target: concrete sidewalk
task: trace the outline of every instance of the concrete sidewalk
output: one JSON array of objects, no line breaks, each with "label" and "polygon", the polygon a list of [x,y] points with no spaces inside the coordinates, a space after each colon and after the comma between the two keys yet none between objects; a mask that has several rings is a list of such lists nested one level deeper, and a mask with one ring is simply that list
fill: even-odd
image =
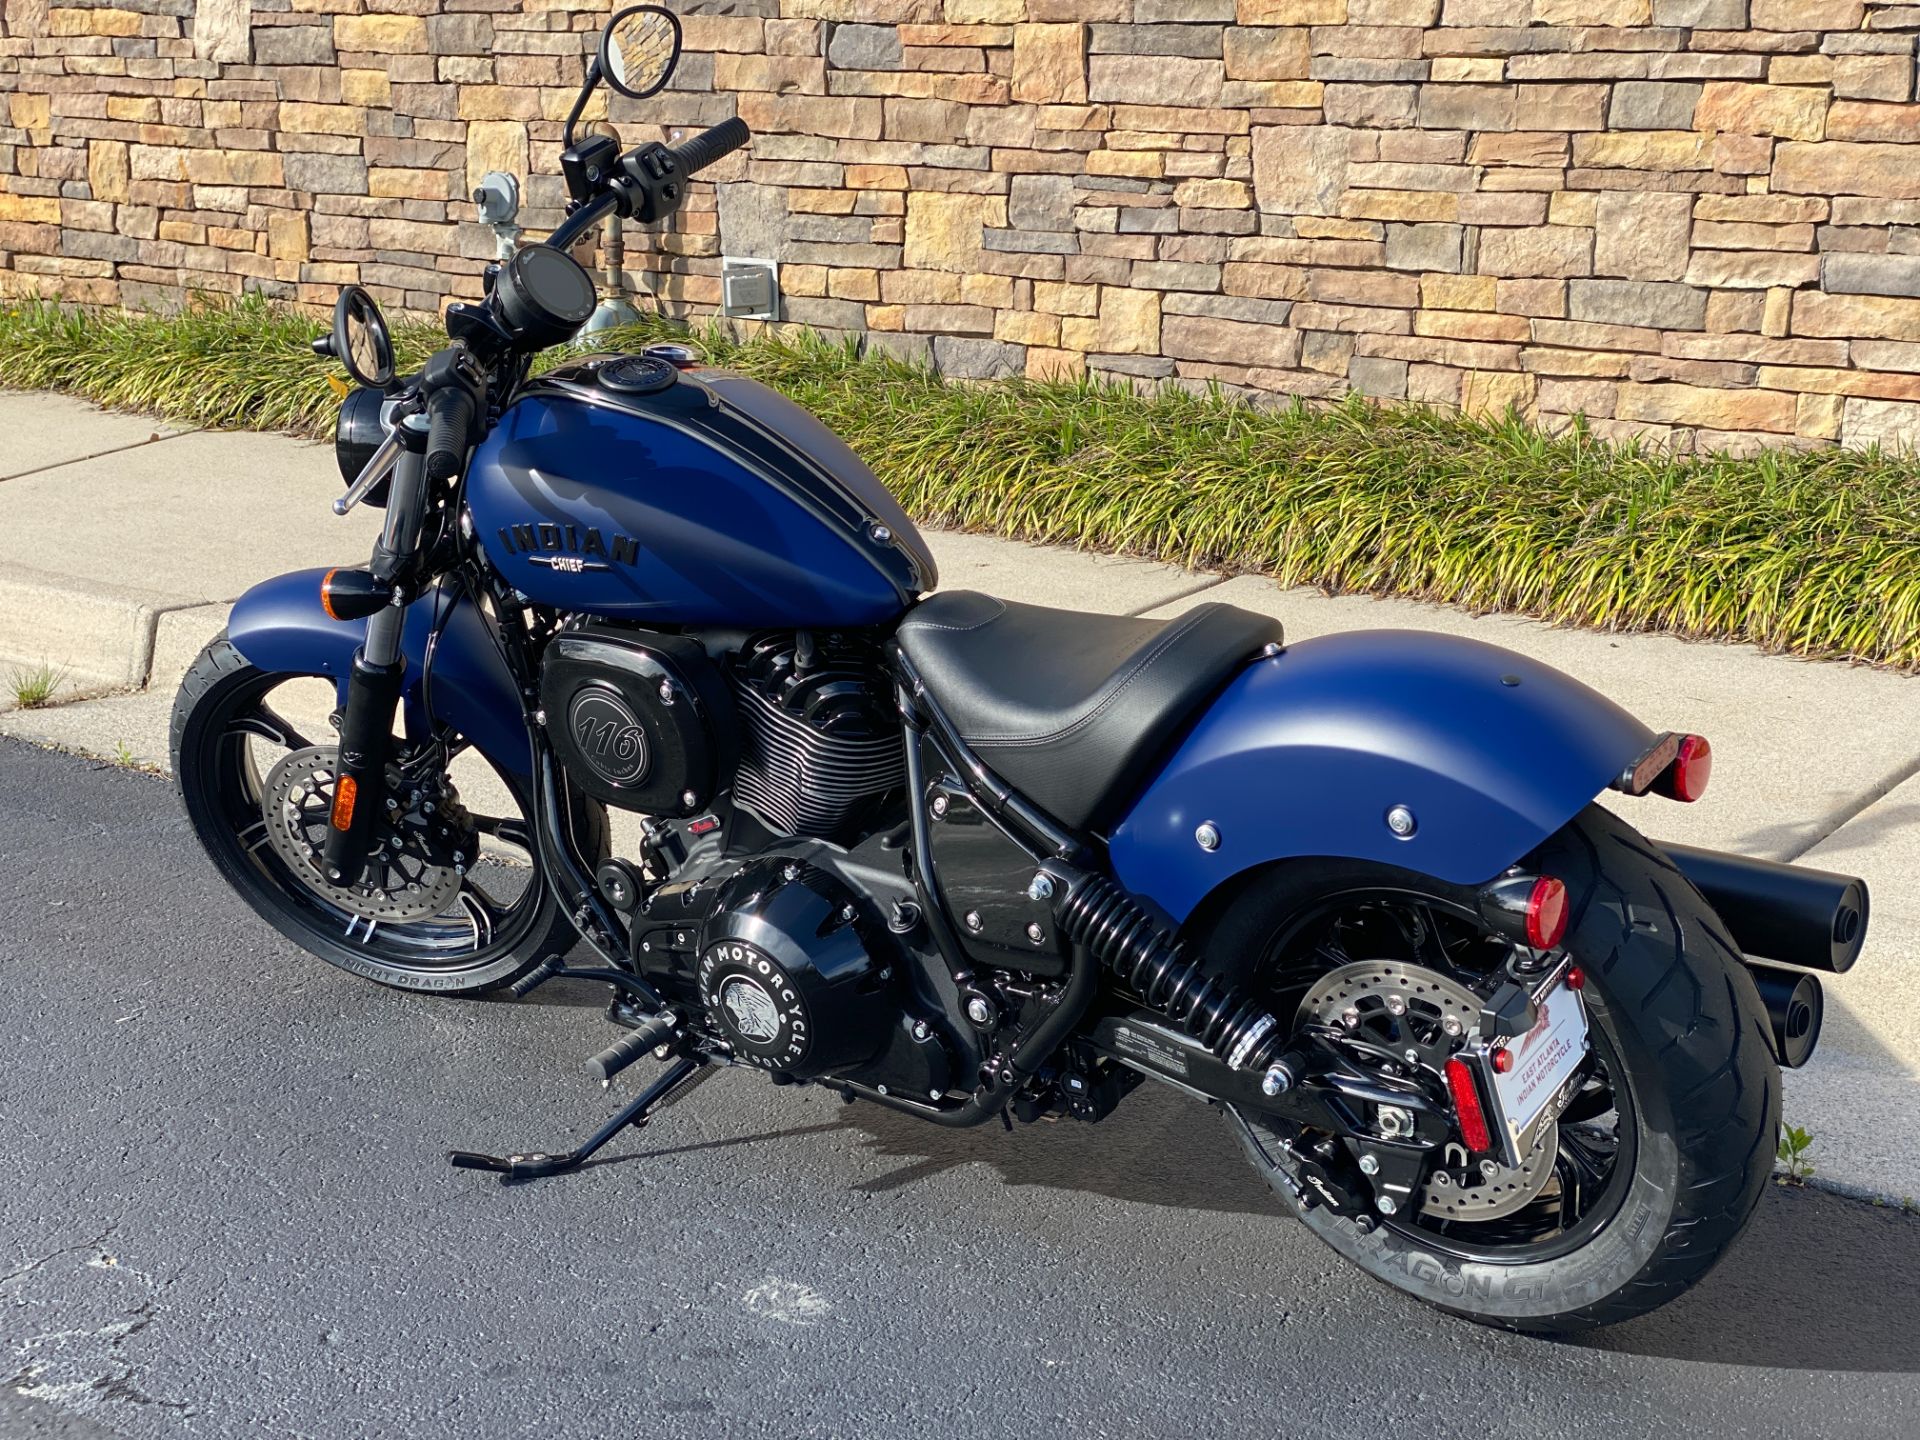
[{"label": "concrete sidewalk", "polygon": [[[1862,668],[1765,656],[1748,647],[1559,629],[1505,616],[1472,617],[1444,607],[1285,590],[1257,577],[1228,578],[1135,560],[1060,551],[970,535],[930,534],[945,585],[1085,611],[1167,615],[1203,601],[1224,601],[1282,617],[1291,638],[1359,628],[1395,627],[1470,635],[1547,661],[1607,694],[1657,728],[1700,731],[1715,742],[1713,792],[1698,806],[1608,797],[1625,816],[1654,836],[1862,873],[1873,887],[1873,933],[1866,959],[1853,975],[1830,980],[1826,1038],[1812,1068],[1788,1077],[1787,1118],[1814,1132],[1820,1177],[1844,1188],[1897,1200],[1920,1192],[1920,893],[1920,680]],[[69,673],[55,708],[0,713],[0,731],[96,755],[164,766],[171,694],[195,653],[222,627],[229,604],[252,582],[303,565],[363,561],[379,524],[374,511],[335,520],[327,506],[341,485],[330,448],[270,435],[181,432],[51,396],[0,394],[0,680],[22,664],[48,663]]]}]

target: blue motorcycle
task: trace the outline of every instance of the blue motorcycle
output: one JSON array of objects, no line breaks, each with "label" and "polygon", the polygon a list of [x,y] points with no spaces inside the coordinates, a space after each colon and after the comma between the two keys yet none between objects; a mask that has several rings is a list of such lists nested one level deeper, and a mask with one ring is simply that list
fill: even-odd
[{"label": "blue motorcycle", "polygon": [[[604,1081],[651,1055],[665,1068],[584,1145],[566,1154],[452,1155],[455,1165],[522,1179],[566,1171],[727,1065],[952,1126],[1106,1118],[1146,1079],[1221,1109],[1255,1167],[1313,1232],[1366,1271],[1442,1309],[1514,1330],[1573,1331],[1643,1314],[1697,1282],[1740,1233],[1771,1175],[1784,1066],[1805,1061],[1820,1029],[1819,972],[1850,967],[1865,941],[1868,896],[1858,879],[1653,842],[1593,801],[1608,788],[1658,804],[1700,798],[1713,758],[1703,737],[1653,731],[1597,693],[1534,661],[1465,639],[1387,631],[1287,642],[1277,621],[1213,603],[1167,620],[1075,614],[938,587],[935,561],[907,515],[851,449],[779,394],[674,347],[573,359],[533,377],[535,355],[572,339],[595,307],[595,288],[569,250],[607,216],[667,221],[699,171],[750,140],[733,119],[678,147],[565,136],[566,223],[489,271],[485,302],[448,308],[449,345],[403,379],[372,297],[350,288],[321,343],[359,384],[341,408],[336,449],[349,486],[334,509],[384,505],[384,530],[366,565],[283,575],[248,592],[185,679],[172,719],[173,768],[193,827],[226,880],[293,943],[354,973],[407,990],[524,995],[557,976],[605,982],[620,1037],[589,1063]],[[641,6],[609,23],[574,115],[600,82],[637,96],[663,86],[680,47],[672,16]],[[321,679],[332,708],[324,731],[279,702],[283,688]],[[486,805],[453,779],[455,759],[492,770]],[[616,847],[609,809],[636,817]]]}]

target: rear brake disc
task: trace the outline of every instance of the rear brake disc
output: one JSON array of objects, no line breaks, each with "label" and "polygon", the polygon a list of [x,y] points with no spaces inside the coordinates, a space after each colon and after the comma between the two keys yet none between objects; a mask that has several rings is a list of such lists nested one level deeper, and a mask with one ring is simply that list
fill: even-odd
[{"label": "rear brake disc", "polygon": [[[1442,1078],[1446,1061],[1467,1043],[1466,1036],[1478,1022],[1482,1001],[1468,987],[1433,970],[1401,962],[1368,960],[1345,964],[1316,979],[1301,1002],[1295,1023],[1327,1026],[1400,1056],[1406,1063]],[[1558,1129],[1552,1126],[1519,1168],[1492,1161],[1473,1162],[1461,1145],[1449,1145],[1425,1182],[1420,1212],[1441,1220],[1483,1222],[1509,1215],[1537,1198],[1554,1175]]]}]

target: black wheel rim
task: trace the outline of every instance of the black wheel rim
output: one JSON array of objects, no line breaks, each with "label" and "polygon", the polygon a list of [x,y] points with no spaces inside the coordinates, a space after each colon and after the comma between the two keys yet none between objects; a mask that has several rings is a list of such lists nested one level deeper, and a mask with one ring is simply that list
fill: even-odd
[{"label": "black wheel rim", "polygon": [[[1560,1119],[1554,1171],[1538,1197],[1510,1215],[1490,1220],[1443,1220],[1421,1212],[1379,1219],[1384,1227],[1461,1261],[1509,1265],[1543,1262],[1582,1248],[1620,1211],[1633,1176],[1637,1154],[1637,1118],[1628,1071],[1604,1000],[1589,979],[1586,993],[1592,1048],[1588,1081]],[[1416,964],[1483,990],[1491,968],[1509,953],[1506,942],[1488,932],[1475,915],[1456,902],[1405,888],[1375,886],[1326,897],[1275,935],[1258,959],[1255,975],[1278,1015],[1290,1019],[1314,979],[1349,960],[1389,960]]]},{"label": "black wheel rim", "polygon": [[488,968],[516,949],[538,919],[543,895],[534,862],[528,807],[504,775],[494,771],[519,810],[512,815],[474,814],[475,830],[492,841],[467,871],[448,910],[426,919],[368,921],[313,889],[268,843],[268,823],[262,812],[263,779],[280,755],[333,741],[333,734],[306,734],[271,703],[276,692],[309,677],[263,675],[235,690],[211,717],[206,740],[215,821],[206,839],[221,849],[243,882],[287,921],[319,941],[407,975],[448,977]]}]

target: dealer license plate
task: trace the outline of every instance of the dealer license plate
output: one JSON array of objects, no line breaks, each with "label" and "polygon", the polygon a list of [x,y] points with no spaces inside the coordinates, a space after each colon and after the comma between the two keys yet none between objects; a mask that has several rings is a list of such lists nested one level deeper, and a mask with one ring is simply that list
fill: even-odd
[{"label": "dealer license plate", "polygon": [[1546,1126],[1555,1122],[1580,1084],[1579,1074],[1589,1053],[1588,1025],[1580,993],[1565,983],[1564,973],[1538,1002],[1538,1021],[1528,1033],[1502,1042],[1514,1059],[1507,1073],[1492,1073],[1492,1083],[1508,1149],[1508,1164],[1517,1164],[1531,1154]]}]

